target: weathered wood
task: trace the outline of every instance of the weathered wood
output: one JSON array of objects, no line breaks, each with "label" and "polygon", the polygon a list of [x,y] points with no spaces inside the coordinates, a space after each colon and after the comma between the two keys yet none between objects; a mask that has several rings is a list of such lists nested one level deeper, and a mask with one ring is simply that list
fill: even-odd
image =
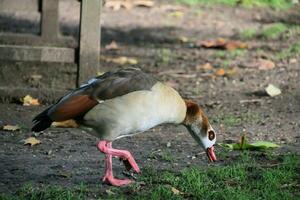
[{"label": "weathered wood", "polygon": [[42,38],[46,41],[50,41],[57,40],[57,39],[59,36],[59,10],[58,8],[59,4],[59,0],[43,0],[42,3],[42,7],[41,26],[41,34]]},{"label": "weathered wood", "polygon": [[14,12],[18,11],[29,12],[37,12],[39,9],[39,0],[0,0],[0,12]]},{"label": "weathered wood", "polygon": [[39,36],[37,35],[28,34],[14,33],[0,33],[0,44],[12,45],[16,45],[35,46],[42,46],[57,47],[76,48],[78,47],[77,41],[71,36],[63,36],[56,39],[58,40],[50,41],[46,41]]},{"label": "weathered wood", "polygon": [[5,45],[0,45],[0,60],[5,60],[26,61],[31,61],[52,62],[63,62],[70,63],[74,62],[75,58],[75,49],[71,48],[67,48],[47,47],[39,47],[27,46]]},{"label": "weathered wood", "polygon": [[100,69],[100,62],[99,64],[100,56],[100,36],[101,32],[100,22],[100,18],[102,2],[101,0],[81,0],[80,26],[80,30],[79,59],[78,74],[78,78],[77,83],[78,85],[84,82],[91,77],[95,76]]}]

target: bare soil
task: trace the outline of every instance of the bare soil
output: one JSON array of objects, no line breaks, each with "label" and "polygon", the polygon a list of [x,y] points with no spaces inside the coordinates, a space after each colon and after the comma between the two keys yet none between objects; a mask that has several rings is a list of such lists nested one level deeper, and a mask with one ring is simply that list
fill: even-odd
[{"label": "bare soil", "polygon": [[[117,57],[122,56],[135,57],[138,61],[137,67],[155,75],[159,79],[173,85],[184,97],[194,99],[203,107],[217,133],[218,143],[237,141],[244,132],[250,141],[262,140],[272,141],[283,146],[275,152],[300,154],[300,76],[299,55],[294,55],[291,59],[277,60],[274,55],[282,49],[299,40],[299,35],[276,39],[255,38],[247,41],[249,47],[244,54],[230,59],[230,65],[238,70],[233,76],[212,76],[200,70],[197,66],[209,62],[216,68],[225,68],[223,59],[215,56],[220,50],[196,47],[194,41],[199,41],[221,37],[238,40],[240,31],[249,28],[260,28],[272,22],[282,22],[292,24],[299,23],[300,17],[294,9],[283,11],[274,11],[270,9],[250,9],[225,7],[221,6],[192,8],[170,4],[166,0],[158,3],[152,8],[135,8],[128,10],[111,11],[105,7],[102,19],[102,47],[101,54],[106,57]],[[14,132],[0,131],[0,192],[13,192],[28,182],[41,186],[51,184],[66,186],[72,186],[84,183],[102,194],[109,186],[100,184],[104,169],[103,156],[96,148],[98,139],[78,129],[69,129],[51,128],[36,136],[43,143],[32,147],[23,145],[24,139],[34,134],[30,132],[31,119],[46,107],[51,101],[42,96],[43,105],[34,107],[26,107],[16,103],[19,93],[0,104],[0,120],[2,124],[17,124],[21,126],[21,131]],[[125,138],[114,142],[114,147],[131,151],[141,168],[170,169],[175,171],[192,166],[212,166],[225,165],[230,160],[234,158],[235,152],[229,153],[216,163],[208,164],[206,156],[185,129],[181,126],[162,125],[131,138]],[[26,73],[32,74],[30,63],[23,66],[29,67],[18,71],[22,63],[8,63],[0,61],[2,81],[0,87],[15,87],[14,82],[20,86],[35,88],[42,91],[47,85],[28,84],[28,79],[23,79]],[[59,76],[51,69],[51,63],[36,70],[49,80],[48,85],[53,88],[64,92],[72,86],[70,82],[74,76],[74,67],[52,64],[60,69],[65,79],[52,83],[51,76]],[[68,10],[61,14],[62,34],[75,36],[79,33],[77,28],[79,7],[78,3],[69,4],[65,1],[60,8]],[[0,23],[3,31],[20,31],[37,33],[35,24],[38,17],[29,15],[23,24],[33,23],[25,27],[11,26],[3,26],[11,22],[12,18],[2,17]],[[249,63],[258,58],[264,58],[275,62],[276,68],[269,70],[262,70],[247,67]],[[275,97],[270,97],[264,94],[263,90],[270,82],[282,90],[282,94]],[[122,177],[123,165],[115,159],[114,168],[116,176]],[[104,46],[115,40],[121,49],[113,51],[105,49]],[[103,70],[121,66],[117,64],[101,61]],[[225,149],[216,146],[216,155],[224,154]],[[183,36],[188,38],[194,42],[183,42],[179,38]],[[178,17],[173,10],[178,10],[184,14]],[[6,66],[11,66],[17,71],[9,70]],[[14,80],[12,73],[21,78]],[[18,19],[16,14],[13,19]],[[131,66],[126,64],[121,67]]]}]

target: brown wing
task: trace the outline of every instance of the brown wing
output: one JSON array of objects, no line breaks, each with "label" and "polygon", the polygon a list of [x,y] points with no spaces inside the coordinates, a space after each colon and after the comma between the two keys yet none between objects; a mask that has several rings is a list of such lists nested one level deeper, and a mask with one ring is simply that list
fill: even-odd
[{"label": "brown wing", "polygon": [[[92,79],[82,86],[63,97],[55,104],[51,106],[35,117],[32,122],[36,123],[32,129],[34,131],[40,131],[41,129],[45,129],[51,125],[50,121],[62,121],[67,120],[73,118],[79,118],[81,117],[96,105],[98,104],[98,101],[110,99],[127,94],[134,91],[143,90],[147,90],[151,89],[153,85],[157,82],[153,77],[143,72],[139,69],[135,68],[129,68],[127,69],[121,69],[108,72],[102,75]],[[37,125],[44,123],[42,128]],[[45,128],[43,127],[48,126]]]}]

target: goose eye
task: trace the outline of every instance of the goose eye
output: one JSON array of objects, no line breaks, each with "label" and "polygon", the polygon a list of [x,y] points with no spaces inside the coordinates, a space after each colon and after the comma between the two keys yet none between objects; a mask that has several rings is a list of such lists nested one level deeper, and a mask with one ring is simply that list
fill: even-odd
[{"label": "goose eye", "polygon": [[213,130],[210,130],[208,133],[208,137],[210,141],[211,139],[211,141],[215,139],[215,134]]}]

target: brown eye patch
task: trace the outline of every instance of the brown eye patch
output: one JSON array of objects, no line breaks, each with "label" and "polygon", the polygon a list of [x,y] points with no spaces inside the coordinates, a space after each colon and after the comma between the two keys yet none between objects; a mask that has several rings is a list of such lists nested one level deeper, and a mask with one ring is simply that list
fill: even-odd
[{"label": "brown eye patch", "polygon": [[210,130],[208,133],[208,136],[209,140],[212,140],[210,141],[214,140],[215,136],[215,134],[213,130]]}]

